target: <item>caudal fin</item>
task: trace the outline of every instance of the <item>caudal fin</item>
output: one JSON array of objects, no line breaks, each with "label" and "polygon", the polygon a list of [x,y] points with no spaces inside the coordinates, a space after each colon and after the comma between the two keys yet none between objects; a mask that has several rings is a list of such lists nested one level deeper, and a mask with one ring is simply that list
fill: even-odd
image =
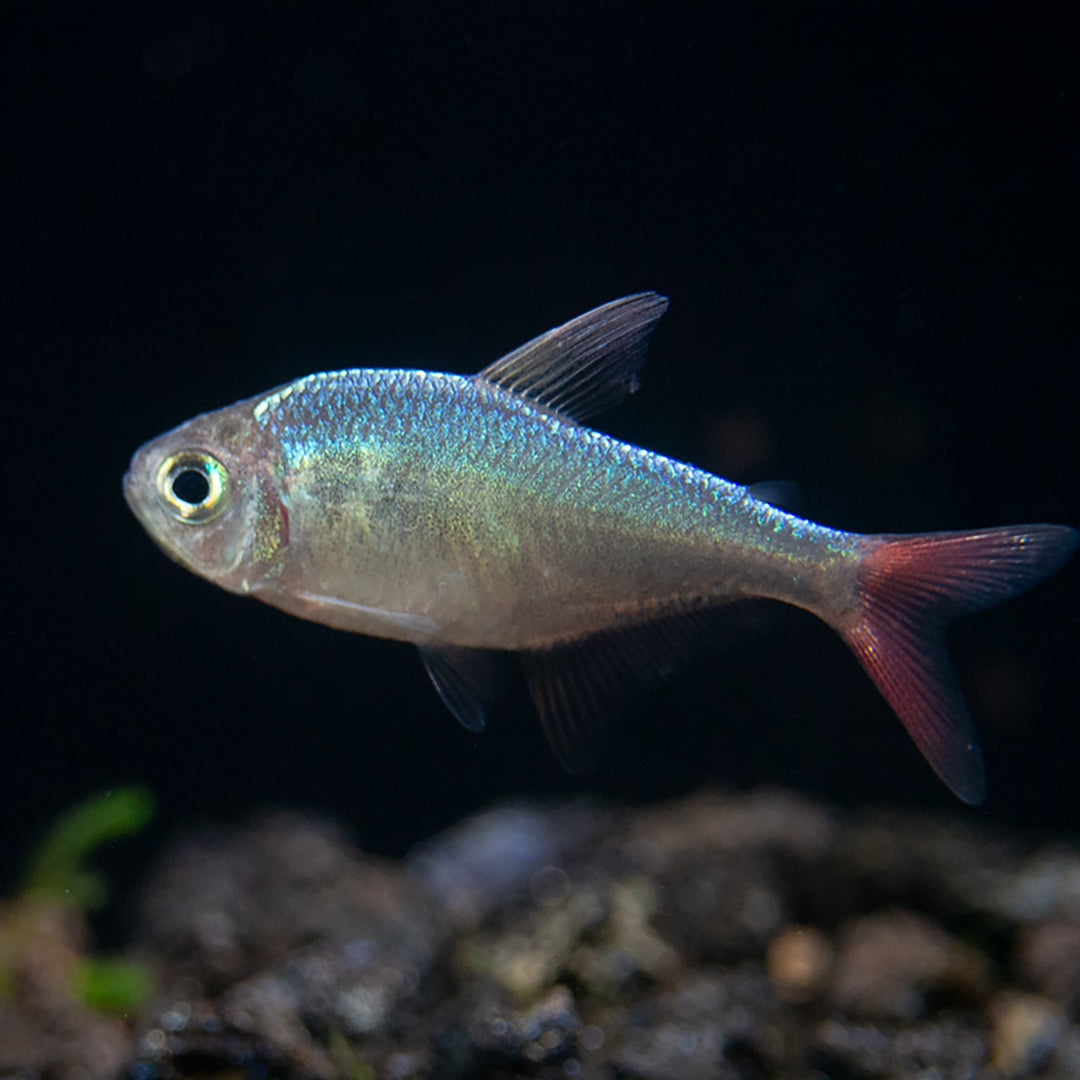
[{"label": "caudal fin", "polygon": [[1066,526],[1030,525],[977,531],[867,537],[855,594],[856,604],[830,621],[846,640],[940,778],[965,802],[979,804],[985,797],[984,765],[973,722],[945,651],[945,627],[958,616],[999,603],[1034,586],[1064,564],[1077,546],[1078,532]]}]

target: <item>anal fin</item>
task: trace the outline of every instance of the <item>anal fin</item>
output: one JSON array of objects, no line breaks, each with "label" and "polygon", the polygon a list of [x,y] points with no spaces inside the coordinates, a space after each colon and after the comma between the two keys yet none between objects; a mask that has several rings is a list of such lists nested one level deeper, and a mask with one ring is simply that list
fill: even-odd
[{"label": "anal fin", "polygon": [[570,773],[581,774],[592,770],[611,736],[618,719],[633,707],[642,695],[716,647],[758,631],[768,621],[769,601],[741,600],[719,607],[698,609],[615,630],[606,631],[572,643],[521,654],[528,685],[546,737],[560,764]]}]

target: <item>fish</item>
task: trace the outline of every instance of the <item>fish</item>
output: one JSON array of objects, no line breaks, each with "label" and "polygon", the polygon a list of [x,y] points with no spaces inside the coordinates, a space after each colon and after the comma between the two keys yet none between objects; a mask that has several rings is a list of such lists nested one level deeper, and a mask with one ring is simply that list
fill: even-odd
[{"label": "fish", "polygon": [[469,731],[483,731],[500,686],[501,659],[516,653],[549,744],[564,768],[581,773],[593,766],[620,715],[652,688],[728,636],[750,633],[764,608],[778,601],[810,611],[838,632],[893,709],[934,771],[960,799],[976,805],[985,799],[985,769],[974,723],[945,649],[945,627],[958,617],[1014,597],[1061,568],[1077,547],[1078,531],[1065,525],[1039,524],[915,534],[862,534],[829,528],[788,512],[749,488],[602,433],[582,422],[637,391],[649,337],[669,304],[665,296],[645,291],[613,300],[527,342],[472,376],[395,368],[363,368],[315,373],[188,421],[139,447],[122,482],[126,502],[153,541],[177,563],[230,592],[251,596],[293,615],[340,629],[413,643],[446,707]]}]

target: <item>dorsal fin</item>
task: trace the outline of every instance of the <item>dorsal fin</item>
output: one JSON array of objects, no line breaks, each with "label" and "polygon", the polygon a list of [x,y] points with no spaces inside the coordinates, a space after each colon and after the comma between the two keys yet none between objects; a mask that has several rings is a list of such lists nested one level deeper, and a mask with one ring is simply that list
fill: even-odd
[{"label": "dorsal fin", "polygon": [[645,360],[647,338],[668,305],[667,298],[649,291],[611,301],[537,337],[484,368],[477,377],[578,421],[615,405],[639,387],[638,373]]}]

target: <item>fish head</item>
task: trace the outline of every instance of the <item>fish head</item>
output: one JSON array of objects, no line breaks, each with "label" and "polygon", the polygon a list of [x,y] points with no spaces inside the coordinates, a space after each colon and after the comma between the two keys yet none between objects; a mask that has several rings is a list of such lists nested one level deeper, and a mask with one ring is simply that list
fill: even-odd
[{"label": "fish head", "polygon": [[288,515],[273,473],[274,457],[246,402],[199,416],[139,447],[123,480],[124,497],[133,513],[160,548],[177,563],[232,592],[252,592],[280,574],[288,541]]}]

